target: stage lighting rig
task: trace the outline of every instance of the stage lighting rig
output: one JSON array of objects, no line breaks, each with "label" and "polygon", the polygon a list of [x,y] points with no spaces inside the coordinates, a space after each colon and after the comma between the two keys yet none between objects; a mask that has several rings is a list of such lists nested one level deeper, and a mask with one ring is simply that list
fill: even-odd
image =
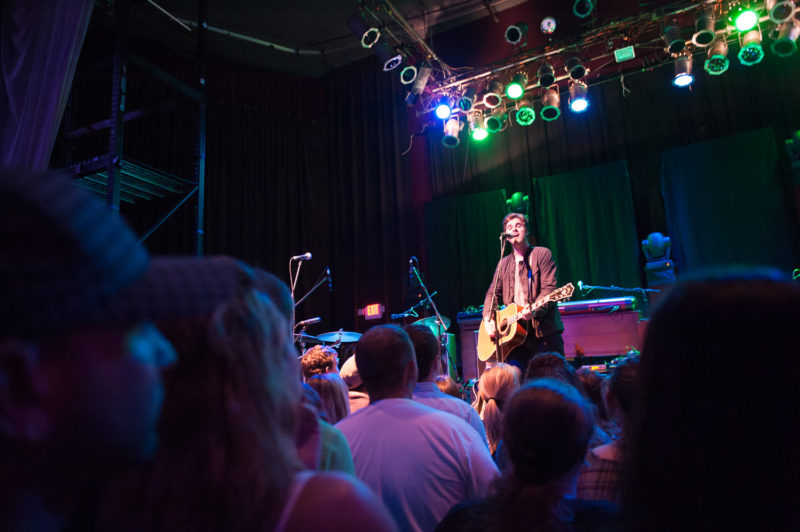
[{"label": "stage lighting rig", "polygon": [[760,63],[764,58],[764,52],[762,44],[762,34],[757,24],[753,29],[744,34],[740,33],[739,37],[741,46],[738,54],[738,58],[741,64],[745,66],[751,66]]},{"label": "stage lighting rig", "polygon": [[527,43],[525,39],[528,29],[528,25],[524,22],[518,22],[507,27],[505,31],[505,39],[510,45],[521,47],[526,45]]},{"label": "stage lighting rig", "polygon": [[673,85],[677,87],[689,87],[694,81],[694,76],[692,70],[693,59],[691,54],[687,51],[680,54],[674,64],[674,76],[672,82]]},{"label": "stage lighting rig", "polygon": [[560,106],[560,94],[557,86],[543,90],[542,101],[543,107],[540,113],[540,115],[544,121],[554,121],[561,115]]}]

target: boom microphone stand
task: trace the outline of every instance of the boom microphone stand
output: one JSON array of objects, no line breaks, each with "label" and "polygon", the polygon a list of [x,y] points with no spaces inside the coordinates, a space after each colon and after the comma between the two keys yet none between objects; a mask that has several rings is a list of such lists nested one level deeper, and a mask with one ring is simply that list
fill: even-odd
[{"label": "boom microphone stand", "polygon": [[[425,299],[420,301],[425,301],[429,302],[436,316],[437,334],[441,349],[444,353],[448,353],[447,346],[446,325],[432,297],[424,283],[414,261],[413,257],[411,261],[411,269],[418,280],[425,294]],[[445,364],[441,367],[449,373],[449,364]]]}]

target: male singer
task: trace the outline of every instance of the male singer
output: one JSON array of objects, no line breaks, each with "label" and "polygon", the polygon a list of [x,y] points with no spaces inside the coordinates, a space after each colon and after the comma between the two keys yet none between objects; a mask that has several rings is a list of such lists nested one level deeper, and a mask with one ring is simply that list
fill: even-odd
[{"label": "male singer", "polygon": [[[540,246],[531,246],[528,241],[528,217],[519,213],[510,213],[503,220],[501,229],[512,248],[512,253],[502,258],[498,263],[493,280],[486,294],[483,309],[483,325],[490,337],[494,337],[496,330],[492,315],[493,290],[496,294],[495,305],[515,303],[521,308],[532,303],[556,289],[557,285],[555,264],[550,250]],[[524,372],[531,357],[538,352],[549,352],[554,351],[564,355],[564,344],[561,333],[564,329],[556,303],[551,302],[532,313],[527,309],[519,322],[527,331],[525,342],[509,353],[505,361],[518,367]]]}]

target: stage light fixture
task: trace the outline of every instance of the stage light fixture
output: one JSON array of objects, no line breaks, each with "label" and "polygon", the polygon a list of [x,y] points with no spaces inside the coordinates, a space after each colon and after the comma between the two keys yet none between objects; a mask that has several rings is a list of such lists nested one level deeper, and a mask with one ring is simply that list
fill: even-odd
[{"label": "stage light fixture", "polygon": [[505,31],[505,40],[510,44],[514,46],[523,46],[527,44],[526,40],[525,40],[528,29],[528,25],[524,22],[518,22],[507,27]]},{"label": "stage light fixture", "polygon": [[468,116],[468,124],[471,138],[476,141],[481,141],[488,137],[488,133],[483,124],[483,113],[480,111],[473,111]]},{"label": "stage light fixture", "polygon": [[489,115],[485,117],[485,128],[490,133],[496,133],[500,131],[505,127],[507,119],[507,113],[505,109],[501,107],[496,107]]},{"label": "stage light fixture", "polygon": [[411,65],[404,67],[400,74],[400,79],[401,83],[405,85],[413,83],[417,76],[418,72],[416,66]]},{"label": "stage light fixture", "polygon": [[695,46],[704,48],[712,44],[716,38],[715,25],[716,20],[712,11],[706,11],[699,14],[695,22],[695,33],[693,34],[692,41]]},{"label": "stage light fixture", "polygon": [[444,126],[444,135],[441,143],[446,147],[451,148],[455,148],[460,144],[459,133],[461,129],[461,125],[459,120],[456,116],[452,118],[448,119]]},{"label": "stage light fixture", "polygon": [[467,87],[463,92],[461,96],[458,101],[458,105],[460,109],[466,112],[472,110],[476,97],[476,89],[473,87]]},{"label": "stage light fixture", "polygon": [[570,96],[569,101],[569,106],[572,112],[577,113],[581,113],[587,110],[589,106],[589,102],[587,97],[588,89],[586,83],[579,81],[574,81],[570,84],[569,91]]},{"label": "stage light fixture", "polygon": [[547,88],[555,83],[555,76],[553,68],[551,65],[545,63],[539,67],[538,72],[539,85],[544,88]]},{"label": "stage light fixture", "polygon": [[383,66],[383,71],[390,71],[398,67],[402,64],[402,55],[400,54],[387,43],[383,39],[373,46],[376,54],[382,62]]},{"label": "stage light fixture", "polygon": [[446,96],[442,96],[436,104],[434,111],[436,117],[442,120],[446,120],[451,117],[452,112],[452,108],[450,98]]},{"label": "stage light fixture", "polygon": [[547,16],[542,19],[540,26],[540,30],[543,34],[548,35],[553,34],[557,26],[557,22],[555,18],[551,16]]},{"label": "stage light fixture", "polygon": [[770,20],[775,23],[778,24],[788,21],[793,17],[795,9],[795,0],[766,0],[765,4]]},{"label": "stage light fixture", "polygon": [[502,102],[503,85],[499,80],[495,79],[488,84],[486,92],[483,97],[483,102],[486,107],[490,109],[493,109],[499,106]]},{"label": "stage light fixture", "polygon": [[348,25],[355,36],[359,38],[363,48],[371,48],[379,41],[381,34],[380,28],[374,27],[368,27],[359,15],[352,15],[348,20]]},{"label": "stage light fixture", "polygon": [[594,8],[594,0],[575,0],[573,7],[573,12],[577,17],[581,18],[585,18],[589,16]]},{"label": "stage light fixture", "polygon": [[408,93],[405,100],[408,106],[412,106],[416,103],[426,86],[430,77],[432,71],[430,66],[425,63],[423,63],[418,70],[417,75],[412,85],[411,89]]},{"label": "stage light fixture", "polygon": [[506,95],[511,99],[515,100],[521,98],[527,86],[528,80],[527,75],[523,72],[519,72],[513,76],[511,83],[508,84],[506,88]]},{"label": "stage light fixture", "polygon": [[748,32],[756,26],[759,20],[759,18],[757,10],[751,8],[749,4],[745,3],[740,3],[733,7],[728,16],[730,23],[740,32]]},{"label": "stage light fixture", "polygon": [[662,34],[662,38],[667,46],[666,51],[671,54],[679,54],[685,47],[685,42],[681,36],[680,28],[676,25],[672,24],[664,27]]},{"label": "stage light fixture", "polygon": [[724,35],[720,35],[708,49],[708,55],[704,65],[705,71],[712,75],[721,75],[729,68],[728,49],[728,45]]},{"label": "stage light fixture", "polygon": [[586,74],[586,69],[579,58],[576,55],[567,59],[565,65],[565,70],[572,80],[577,80],[583,78]]},{"label": "stage light fixture", "polygon": [[535,120],[536,114],[532,102],[529,98],[522,98],[516,102],[515,122],[522,126],[530,126]]},{"label": "stage light fixture", "polygon": [[776,38],[771,45],[771,50],[773,54],[779,57],[788,57],[794,54],[797,50],[797,41],[800,36],[800,23],[797,19],[792,19],[782,23],[777,27],[778,33]]},{"label": "stage light fixture", "polygon": [[561,115],[560,106],[560,95],[557,87],[545,89],[542,95],[542,101],[543,107],[540,113],[540,115],[544,121],[554,121]]},{"label": "stage light fixture", "polygon": [[674,64],[674,76],[672,84],[677,87],[686,87],[691,85],[694,80],[694,76],[692,72],[692,62],[693,64],[692,55],[688,52],[684,52],[679,55]]},{"label": "stage light fixture", "polygon": [[739,35],[741,48],[738,54],[738,58],[741,64],[745,66],[751,66],[760,63],[765,56],[762,44],[762,35],[758,26],[757,26],[743,35]]}]

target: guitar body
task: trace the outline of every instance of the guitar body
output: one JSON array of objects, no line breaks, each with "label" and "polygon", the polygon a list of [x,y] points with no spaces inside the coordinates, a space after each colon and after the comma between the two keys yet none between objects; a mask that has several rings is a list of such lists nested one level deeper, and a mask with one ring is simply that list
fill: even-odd
[{"label": "guitar body", "polygon": [[525,327],[517,321],[513,319],[518,311],[517,305],[512,303],[503,309],[497,312],[497,317],[499,336],[500,351],[499,356],[496,356],[497,347],[494,342],[489,336],[482,323],[479,329],[479,333],[477,349],[478,357],[481,361],[485,362],[495,357],[493,360],[499,362],[503,362],[511,351],[523,343],[527,335]]},{"label": "guitar body", "polygon": [[[497,311],[497,329],[499,333],[499,354],[498,347],[486,332],[483,324],[480,325],[477,349],[479,359],[485,363],[493,357],[495,362],[503,362],[511,351],[523,343],[527,335],[527,331],[519,322],[525,312],[525,307],[519,309],[516,304],[511,303],[503,309]],[[571,282],[536,301],[530,307],[530,313],[551,302],[563,301],[570,298],[575,290]]]}]

